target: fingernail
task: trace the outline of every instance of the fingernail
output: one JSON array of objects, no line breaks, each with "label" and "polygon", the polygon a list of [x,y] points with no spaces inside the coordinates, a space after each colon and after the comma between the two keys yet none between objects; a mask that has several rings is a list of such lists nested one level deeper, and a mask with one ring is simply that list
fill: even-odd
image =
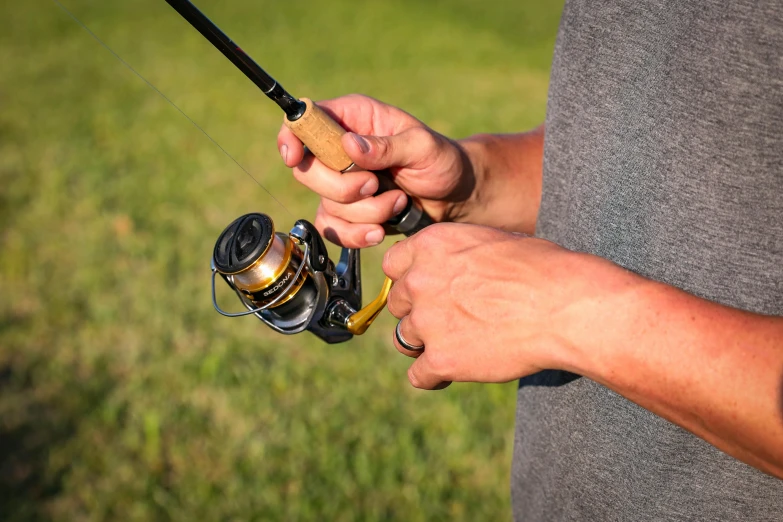
[{"label": "fingernail", "polygon": [[280,149],[280,153],[286,165],[287,165],[287,161],[288,149],[287,145],[283,144]]},{"label": "fingernail", "polygon": [[365,153],[369,152],[370,148],[368,141],[364,138],[358,135],[359,134],[352,133],[352,137],[359,147],[362,152]]},{"label": "fingernail", "polygon": [[407,202],[407,195],[400,195],[396,201],[393,208],[393,215],[396,216],[405,209]]},{"label": "fingernail", "polygon": [[360,190],[360,194],[365,197],[373,196],[377,191],[379,187],[378,179],[373,178],[368,180]]},{"label": "fingernail", "polygon": [[383,240],[384,236],[384,232],[381,230],[375,230],[368,232],[365,237],[365,241],[370,245],[377,245]]}]

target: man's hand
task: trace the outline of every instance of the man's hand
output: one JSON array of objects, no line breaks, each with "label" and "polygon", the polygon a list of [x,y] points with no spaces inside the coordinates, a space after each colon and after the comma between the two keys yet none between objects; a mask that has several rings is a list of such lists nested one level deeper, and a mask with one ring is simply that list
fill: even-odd
[{"label": "man's hand", "polygon": [[[278,136],[278,148],[287,166],[292,167],[296,179],[322,197],[315,223],[316,227],[330,240],[344,246],[359,248],[378,244],[385,238],[382,224],[406,208],[408,193],[420,201],[425,211],[437,221],[452,219],[457,207],[470,197],[475,183],[473,168],[464,151],[454,142],[437,133],[412,116],[399,109],[364,96],[353,95],[317,103],[345,128],[354,131],[342,136],[342,146],[356,165],[366,170],[342,174],[328,168],[310,154],[306,155],[302,144],[288,128],[283,126]],[[400,189],[374,196],[379,187],[377,177],[369,171],[388,169]]]},{"label": "man's hand", "polygon": [[[533,233],[540,202],[544,131],[543,126],[526,133],[499,135],[481,134],[457,141],[451,140],[437,133],[409,114],[399,109],[364,96],[352,95],[317,103],[349,132],[342,139],[343,148],[356,165],[367,170],[342,174],[326,167],[310,154],[306,155],[302,143],[287,127],[282,126],[276,143],[287,166],[292,167],[295,178],[322,197],[315,223],[316,227],[330,240],[344,246],[359,248],[378,244],[384,237],[383,223],[400,212],[406,205],[408,194],[417,199],[428,214],[436,221],[451,221],[487,225],[506,230]],[[388,169],[400,189],[374,196],[378,188],[377,178],[370,170]]]},{"label": "man's hand", "polygon": [[632,290],[642,279],[598,257],[571,252],[550,242],[481,226],[438,223],[393,246],[385,256],[383,270],[395,282],[389,297],[388,307],[391,313],[402,320],[400,327],[403,336],[410,344],[426,346],[424,352],[410,352],[395,342],[397,349],[408,356],[418,357],[407,374],[414,387],[430,389],[440,388],[450,381],[504,382],[548,368],[564,368],[571,362],[568,356],[588,326],[585,322],[591,311],[609,292],[620,293]]},{"label": "man's hand", "polygon": [[438,223],[391,247],[384,261],[384,272],[396,282],[388,299],[391,313],[402,320],[400,331],[409,344],[426,346],[423,352],[409,352],[394,341],[398,351],[417,359],[407,373],[413,386],[434,390],[454,381],[503,382],[544,369],[567,370],[595,380],[653,412],[689,430],[733,456],[778,477],[783,477],[783,319],[741,311],[710,302],[663,284],[647,280],[597,256],[572,252],[546,241],[472,225]]}]

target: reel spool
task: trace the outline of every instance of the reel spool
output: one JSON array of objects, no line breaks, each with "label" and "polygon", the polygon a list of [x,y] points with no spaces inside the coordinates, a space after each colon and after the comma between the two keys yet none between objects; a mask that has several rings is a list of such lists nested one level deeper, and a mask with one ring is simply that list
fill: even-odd
[{"label": "reel spool", "polygon": [[[344,342],[356,335],[363,334],[385,306],[392,282],[387,277],[377,298],[362,309],[360,261],[360,250],[343,248],[337,266],[330,260],[323,240],[314,226],[306,220],[298,220],[288,234],[276,232],[271,217],[260,213],[251,213],[236,219],[219,236],[214,249],[212,261],[212,298],[215,309],[224,316],[233,317],[255,315],[275,331],[285,334],[293,334],[308,330],[328,343]],[[221,309],[216,300],[215,278],[219,275],[233,289],[247,311],[239,313],[230,313]]]}]

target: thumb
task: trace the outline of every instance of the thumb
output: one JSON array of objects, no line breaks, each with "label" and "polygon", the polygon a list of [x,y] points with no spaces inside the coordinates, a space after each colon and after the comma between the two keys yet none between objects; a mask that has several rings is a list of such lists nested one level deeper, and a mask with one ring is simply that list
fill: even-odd
[{"label": "thumb", "polygon": [[393,167],[422,168],[432,163],[440,151],[440,143],[432,131],[422,127],[414,127],[392,136],[378,136],[360,135],[353,133],[346,133],[342,138],[342,144],[345,151],[358,166],[367,170],[380,170]]}]

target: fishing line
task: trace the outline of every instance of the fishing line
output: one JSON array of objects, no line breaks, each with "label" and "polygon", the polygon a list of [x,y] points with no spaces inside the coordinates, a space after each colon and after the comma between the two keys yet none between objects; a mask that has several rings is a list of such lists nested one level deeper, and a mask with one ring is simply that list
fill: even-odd
[{"label": "fishing line", "polygon": [[58,0],[51,0],[57,5],[71,18],[79,25],[94,39],[114,56],[127,68],[143,81],[181,114],[196,128],[202,133],[260,187],[282,208],[293,218],[292,212],[263,185],[233,156],[222,146],[202,127],[187,114],[176,104],[160,90],[135,69],[107,44],[102,40],[85,24],[69,10]]}]

